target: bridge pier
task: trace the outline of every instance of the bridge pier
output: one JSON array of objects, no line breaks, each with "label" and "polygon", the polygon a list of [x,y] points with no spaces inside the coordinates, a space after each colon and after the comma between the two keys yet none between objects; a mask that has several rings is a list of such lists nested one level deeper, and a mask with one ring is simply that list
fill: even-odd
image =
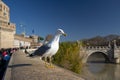
[{"label": "bridge pier", "polygon": [[120,58],[115,58],[114,63],[119,64],[120,64]]}]

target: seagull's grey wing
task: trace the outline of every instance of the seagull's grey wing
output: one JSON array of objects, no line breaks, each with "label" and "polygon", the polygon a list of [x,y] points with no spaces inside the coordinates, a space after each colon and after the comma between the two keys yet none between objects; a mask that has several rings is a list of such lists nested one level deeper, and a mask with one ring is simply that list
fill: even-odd
[{"label": "seagull's grey wing", "polygon": [[40,47],[34,52],[34,55],[37,55],[42,56],[46,51],[50,49],[51,48],[47,45],[44,45]]}]

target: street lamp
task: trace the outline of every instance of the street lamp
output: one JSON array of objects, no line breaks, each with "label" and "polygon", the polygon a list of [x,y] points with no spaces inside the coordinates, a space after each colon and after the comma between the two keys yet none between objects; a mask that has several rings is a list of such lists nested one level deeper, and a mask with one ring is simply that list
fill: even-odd
[{"label": "street lamp", "polygon": [[20,24],[20,27],[24,29],[23,30],[22,34],[25,35],[25,26],[22,24]]},{"label": "street lamp", "polygon": [[115,47],[117,47],[116,42],[116,40],[113,40],[114,46]]}]

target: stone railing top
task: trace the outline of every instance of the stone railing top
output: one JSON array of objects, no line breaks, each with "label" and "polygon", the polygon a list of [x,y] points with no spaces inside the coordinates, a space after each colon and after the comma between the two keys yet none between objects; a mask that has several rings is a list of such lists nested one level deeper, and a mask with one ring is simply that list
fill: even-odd
[{"label": "stone railing top", "polygon": [[111,47],[105,46],[89,46],[85,47],[82,48],[86,49],[109,49]]},{"label": "stone railing top", "polygon": [[120,48],[120,46],[116,46],[115,48]]},{"label": "stone railing top", "polygon": [[14,30],[16,29],[15,24],[11,23],[6,23],[2,22],[1,24],[0,22],[1,28],[2,28]]}]

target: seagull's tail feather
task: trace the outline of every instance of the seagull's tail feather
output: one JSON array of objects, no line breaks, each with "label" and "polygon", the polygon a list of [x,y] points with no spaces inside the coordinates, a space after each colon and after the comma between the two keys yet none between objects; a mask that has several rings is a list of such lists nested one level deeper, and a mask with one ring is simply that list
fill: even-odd
[{"label": "seagull's tail feather", "polygon": [[25,51],[25,54],[31,54],[25,49],[24,53]]},{"label": "seagull's tail feather", "polygon": [[34,55],[34,53],[28,55],[31,57],[35,56]]}]

